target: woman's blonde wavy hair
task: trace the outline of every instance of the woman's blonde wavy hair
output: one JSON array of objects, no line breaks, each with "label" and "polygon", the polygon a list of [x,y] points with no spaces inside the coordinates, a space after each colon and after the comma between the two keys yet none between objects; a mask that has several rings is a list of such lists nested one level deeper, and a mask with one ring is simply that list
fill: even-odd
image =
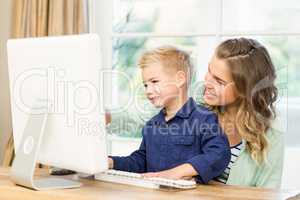
[{"label": "woman's blonde wavy hair", "polygon": [[[272,62],[269,54],[265,47],[255,40],[244,38],[240,38],[238,39],[230,39],[223,42],[217,47],[215,54],[216,57],[225,61],[230,70],[239,96],[238,111],[236,117],[236,127],[238,132],[246,142],[246,149],[250,154],[252,158],[258,165],[266,161],[266,152],[268,148],[268,142],[266,137],[266,133],[271,126],[271,122],[275,119],[276,115],[274,104],[277,98],[278,92],[274,82],[276,78],[275,68]],[[223,109],[214,108],[219,112]]]}]

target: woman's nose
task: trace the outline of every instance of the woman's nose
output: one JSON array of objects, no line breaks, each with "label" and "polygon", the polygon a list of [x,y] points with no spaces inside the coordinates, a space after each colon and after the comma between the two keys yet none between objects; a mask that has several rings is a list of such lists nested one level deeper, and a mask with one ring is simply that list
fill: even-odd
[{"label": "woman's nose", "polygon": [[209,73],[206,73],[204,80],[204,84],[206,87],[210,87],[213,88],[213,79],[210,75]]}]

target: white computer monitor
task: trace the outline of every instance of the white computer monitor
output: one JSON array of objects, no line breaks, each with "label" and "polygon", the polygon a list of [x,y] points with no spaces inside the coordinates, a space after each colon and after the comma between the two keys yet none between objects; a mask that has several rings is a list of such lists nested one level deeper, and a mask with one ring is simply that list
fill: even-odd
[{"label": "white computer monitor", "polygon": [[103,108],[103,82],[100,46],[100,42],[99,37],[95,34],[85,34],[68,36],[14,39],[9,40],[7,45],[8,51],[8,58],[12,114],[13,134],[16,150],[24,148],[20,146],[22,135],[31,116],[48,113],[47,121],[44,130],[44,134],[39,151],[37,161],[43,164],[90,174],[101,172],[108,168],[106,148],[105,120]]}]

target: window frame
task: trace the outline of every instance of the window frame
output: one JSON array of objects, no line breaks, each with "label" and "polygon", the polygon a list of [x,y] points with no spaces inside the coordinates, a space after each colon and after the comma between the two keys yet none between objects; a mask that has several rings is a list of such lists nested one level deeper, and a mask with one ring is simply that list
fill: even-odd
[{"label": "window frame", "polygon": [[[259,31],[229,32],[223,31],[223,20],[224,0],[217,0],[218,8],[218,15],[216,18],[217,22],[216,23],[217,27],[215,33],[202,33],[180,32],[148,33],[140,33],[136,32],[124,33],[117,33],[113,32],[113,0],[88,0],[89,6],[89,32],[93,33],[97,33],[100,35],[102,44],[102,63],[105,69],[112,69],[112,55],[113,51],[112,42],[114,38],[136,38],[140,37],[147,38],[151,38],[178,37],[212,37],[216,38],[216,42],[220,42],[224,37],[252,36],[255,37],[266,36],[270,37],[275,36],[300,36],[300,32],[293,32],[289,31],[285,32],[271,31]],[[112,97],[112,93],[111,93],[104,96],[110,97],[105,100],[107,102],[111,102],[115,99]],[[107,80],[108,88],[111,88],[111,82]]]},{"label": "window frame", "polygon": [[[102,58],[102,63],[105,69],[112,69],[112,60],[113,42],[112,42],[114,38],[131,38],[146,37],[150,38],[179,37],[212,37],[216,38],[216,42],[220,42],[224,37],[237,37],[246,36],[259,37],[264,36],[271,37],[275,36],[300,37],[300,32],[294,31],[242,31],[244,32],[236,31],[223,31],[224,0],[217,0],[218,8],[218,15],[216,18],[217,22],[216,23],[217,28],[215,33],[207,32],[208,33],[175,32],[145,33],[132,32],[128,33],[117,33],[113,32],[113,0],[89,0],[88,12],[89,10],[89,32],[99,34],[101,38]],[[112,91],[112,80],[106,80],[106,88],[108,88],[106,94],[105,105],[109,107],[110,103],[115,103],[113,102],[117,99],[112,97],[117,93],[117,91]],[[287,96],[288,102],[300,102],[300,97],[291,97]],[[132,138],[128,138],[128,140],[132,140]]]}]

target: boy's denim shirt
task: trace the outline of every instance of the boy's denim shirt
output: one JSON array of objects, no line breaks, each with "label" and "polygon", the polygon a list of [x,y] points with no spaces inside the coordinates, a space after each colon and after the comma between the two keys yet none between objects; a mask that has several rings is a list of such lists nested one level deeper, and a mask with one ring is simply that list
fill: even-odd
[{"label": "boy's denim shirt", "polygon": [[185,163],[191,164],[199,175],[195,177],[197,182],[202,183],[207,183],[214,178],[220,175],[228,165],[231,156],[229,144],[227,138],[222,131],[218,123],[217,116],[211,111],[204,107],[199,105],[190,97],[185,105],[179,110],[173,118],[166,122],[163,108],[156,116],[147,122],[142,131],[143,137],[142,142],[139,149],[134,152],[129,156],[123,157],[112,156],[114,163],[114,169],[119,170],[139,173],[152,172],[156,172],[169,169]]}]

